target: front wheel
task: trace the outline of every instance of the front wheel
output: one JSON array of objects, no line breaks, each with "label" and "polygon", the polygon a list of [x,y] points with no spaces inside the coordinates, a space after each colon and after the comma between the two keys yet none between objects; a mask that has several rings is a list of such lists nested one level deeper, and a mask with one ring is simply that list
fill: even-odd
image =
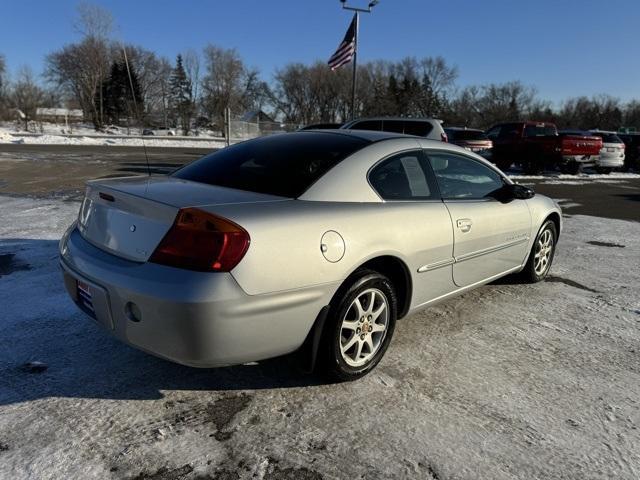
[{"label": "front wheel", "polygon": [[547,220],[540,229],[532,247],[527,263],[522,273],[524,279],[531,283],[535,283],[544,279],[548,274],[554,257],[557,240],[557,230],[555,224],[552,220]]},{"label": "front wheel", "polygon": [[323,336],[320,351],[320,368],[334,379],[341,381],[351,381],[362,377],[371,371],[383,357],[393,334],[397,315],[397,303],[395,291],[388,278],[374,271],[362,270],[354,275],[352,280],[337,293],[332,303]]}]

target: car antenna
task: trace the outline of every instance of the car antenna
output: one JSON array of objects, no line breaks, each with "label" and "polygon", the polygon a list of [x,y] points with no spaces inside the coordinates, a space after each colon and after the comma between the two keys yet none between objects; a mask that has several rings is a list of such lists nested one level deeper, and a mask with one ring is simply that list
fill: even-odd
[{"label": "car antenna", "polygon": [[[134,109],[138,121],[142,126],[142,120],[139,114],[133,83],[132,77],[128,60],[126,49],[124,42],[122,42],[122,48],[130,86]],[[141,135],[141,139],[146,162],[148,176],[150,177],[151,175],[150,165],[146,147],[144,137],[144,135]]]}]

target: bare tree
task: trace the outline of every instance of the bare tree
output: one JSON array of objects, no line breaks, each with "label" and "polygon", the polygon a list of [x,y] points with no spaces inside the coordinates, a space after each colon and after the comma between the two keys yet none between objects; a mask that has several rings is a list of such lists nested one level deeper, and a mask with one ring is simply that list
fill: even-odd
[{"label": "bare tree", "polygon": [[5,78],[6,72],[6,66],[4,56],[0,54],[0,119],[4,118],[5,114],[6,104],[6,76]]},{"label": "bare tree", "polygon": [[101,86],[109,70],[109,50],[105,42],[96,38],[88,37],[77,43],[68,45],[59,50],[48,55],[45,60],[45,77],[72,96],[75,97],[85,114],[90,118],[96,129],[101,129],[103,120],[101,99],[96,97],[101,91]]},{"label": "bare tree", "polygon": [[217,121],[218,125],[223,125],[224,112],[227,107],[236,112],[241,112],[253,104],[254,87],[257,73],[247,67],[235,49],[226,49],[211,45],[207,45],[204,50],[204,62],[206,74],[202,81],[202,107],[212,119]]},{"label": "bare tree", "polygon": [[98,5],[85,1],[81,1],[77,7],[77,17],[73,24],[75,29],[84,37],[92,37],[107,40],[112,32],[114,22],[112,14],[106,9]]},{"label": "bare tree", "polygon": [[586,97],[580,97],[568,99],[563,105],[558,115],[560,125],[566,127],[575,127],[583,129],[587,129],[598,128],[606,130],[615,130],[623,125],[623,108],[619,99],[604,94],[595,96],[590,99]]},{"label": "bare tree", "polygon": [[[166,58],[159,58],[154,52],[145,49],[139,46],[127,45],[126,47],[127,56],[130,66],[135,73],[139,84],[142,103],[145,107],[143,114],[145,121],[155,123],[160,117],[164,118],[164,124],[167,125],[166,115],[168,88],[168,84],[171,71],[171,66]],[[122,46],[117,44],[113,44],[111,58],[118,58],[122,56]]]},{"label": "bare tree", "polygon": [[6,65],[5,61],[4,56],[0,54],[0,95],[1,95],[5,86]]},{"label": "bare tree", "polygon": [[194,107],[194,114],[196,118],[196,134],[198,134],[198,124],[197,120],[198,114],[198,108],[200,104],[200,82],[201,84],[200,75],[201,65],[199,53],[192,49],[188,49],[183,56],[185,70],[192,87],[192,99]]},{"label": "bare tree", "polygon": [[60,50],[49,54],[45,60],[45,77],[75,98],[85,113],[92,121],[96,129],[102,128],[103,122],[103,103],[101,86],[109,71],[111,56],[107,38],[111,31],[113,20],[111,14],[101,7],[87,3],[81,3],[78,7],[78,17],[75,23],[75,28],[84,36],[80,42],[67,45]]},{"label": "bare tree", "polygon": [[45,97],[45,93],[43,89],[38,86],[34,79],[33,72],[26,66],[20,69],[16,80],[11,89],[9,101],[12,107],[17,109],[22,113],[20,115],[24,122],[24,129],[28,131],[28,123],[35,118],[37,109],[41,104]]},{"label": "bare tree", "polygon": [[451,92],[458,77],[458,68],[455,66],[448,66],[444,57],[438,56],[436,57],[427,57],[419,61],[421,73],[429,78],[431,87],[436,95],[445,96]]}]

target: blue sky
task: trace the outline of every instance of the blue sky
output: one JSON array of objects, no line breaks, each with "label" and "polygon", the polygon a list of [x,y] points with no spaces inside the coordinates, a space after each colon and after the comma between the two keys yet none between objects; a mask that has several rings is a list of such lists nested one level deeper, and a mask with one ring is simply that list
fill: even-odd
[{"label": "blue sky", "polygon": [[[381,58],[394,60],[407,56],[443,56],[460,70],[459,86],[517,80],[537,87],[541,97],[557,102],[570,96],[606,93],[625,99],[640,97],[640,59],[636,50],[640,21],[640,1],[636,0],[509,0],[381,0],[373,13],[362,18],[360,33],[360,57],[363,61]],[[113,12],[118,28],[115,36],[173,58],[179,52],[191,48],[199,49],[208,42],[237,49],[248,64],[258,68],[269,81],[274,69],[291,61],[309,62],[329,57],[343,36],[351,15],[341,10],[339,0],[154,0],[101,0],[96,2]],[[40,74],[45,54],[79,38],[72,27],[77,0],[4,0],[0,30],[0,54],[4,54],[11,72],[26,64]]]}]

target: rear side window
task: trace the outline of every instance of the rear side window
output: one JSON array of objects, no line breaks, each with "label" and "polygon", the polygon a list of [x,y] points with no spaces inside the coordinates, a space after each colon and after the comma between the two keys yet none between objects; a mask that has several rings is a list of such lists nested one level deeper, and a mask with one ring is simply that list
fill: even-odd
[{"label": "rear side window", "polygon": [[369,175],[369,180],[372,186],[384,200],[416,200],[437,199],[437,192],[435,182],[428,169],[425,169],[425,158],[421,151],[411,151],[402,153],[392,156],[373,168]]},{"label": "rear side window", "polygon": [[405,134],[425,137],[433,130],[433,126],[428,122],[410,121],[405,122],[404,132]]},{"label": "rear side window", "polygon": [[347,128],[352,129],[365,130],[382,131],[382,120],[367,120],[365,121],[358,122]]},{"label": "rear side window", "polygon": [[404,126],[405,122],[400,120],[384,120],[382,128],[384,132],[400,133],[400,134],[404,133]]},{"label": "rear side window", "polygon": [[187,180],[219,186],[291,198],[298,197],[331,168],[356,151],[368,145],[369,141],[352,136],[325,132],[297,132],[295,133],[269,136],[236,144],[204,157],[189,164],[175,172],[172,176]]}]

